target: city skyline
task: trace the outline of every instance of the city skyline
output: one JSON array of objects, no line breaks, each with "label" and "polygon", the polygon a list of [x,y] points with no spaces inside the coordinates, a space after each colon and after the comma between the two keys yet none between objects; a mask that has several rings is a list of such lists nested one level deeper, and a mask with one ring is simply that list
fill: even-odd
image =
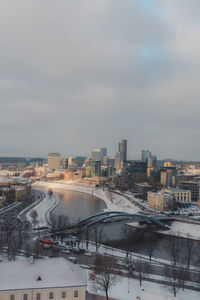
[{"label": "city skyline", "polygon": [[200,2],[196,0],[191,1],[183,0],[174,1],[150,0],[133,1],[111,0],[96,1],[92,0],[71,2],[46,0],[40,2],[20,0],[17,4],[2,0],[0,6],[0,20],[1,51],[0,90],[1,103],[0,116],[0,132],[1,142],[0,155],[46,156],[49,151],[56,151],[74,156],[79,154],[88,155],[93,147],[108,147],[108,156],[114,156],[118,141],[125,137],[129,142],[128,159],[138,159],[141,149],[149,149],[160,158],[168,158],[190,160],[199,160],[200,143],[197,137],[200,131],[198,117],[200,93],[199,89],[200,41],[200,28],[198,12],[200,8]]}]

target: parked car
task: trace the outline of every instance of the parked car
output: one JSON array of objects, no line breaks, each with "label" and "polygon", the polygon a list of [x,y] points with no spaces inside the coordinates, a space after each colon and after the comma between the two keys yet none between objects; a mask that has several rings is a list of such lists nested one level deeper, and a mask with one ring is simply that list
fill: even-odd
[{"label": "parked car", "polygon": [[94,256],[93,255],[92,252],[87,251],[83,253],[85,254],[83,255],[90,257]]},{"label": "parked car", "polygon": [[75,248],[73,248],[72,251],[73,253],[77,254],[85,252],[85,249]]},{"label": "parked car", "polygon": [[61,251],[63,252],[61,253],[66,254],[71,254],[71,251],[67,249],[65,249]]}]

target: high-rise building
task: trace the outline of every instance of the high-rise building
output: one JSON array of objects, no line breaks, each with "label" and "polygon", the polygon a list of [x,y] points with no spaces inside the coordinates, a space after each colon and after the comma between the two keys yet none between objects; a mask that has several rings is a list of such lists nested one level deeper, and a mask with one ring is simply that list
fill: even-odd
[{"label": "high-rise building", "polygon": [[48,168],[51,170],[56,170],[60,169],[61,154],[59,153],[49,153],[48,156]]},{"label": "high-rise building", "polygon": [[107,154],[107,149],[105,148],[93,148],[92,151],[92,160],[95,161],[101,161],[99,162],[103,163],[104,158]]},{"label": "high-rise building", "polygon": [[115,167],[117,171],[121,170],[123,167],[123,153],[121,152],[116,152],[115,159]]},{"label": "high-rise building", "polygon": [[122,153],[123,161],[124,162],[128,161],[127,160],[127,140],[121,140],[123,141],[119,143],[119,152],[121,152]]},{"label": "high-rise building", "polygon": [[152,153],[148,150],[142,150],[141,153],[141,161],[145,163],[147,163],[147,167],[150,168],[156,167],[157,162],[157,158],[154,154],[153,156]]},{"label": "high-rise building", "polygon": [[148,158],[151,157],[151,152],[148,150],[142,150],[141,153],[141,161],[147,163],[148,162]]}]

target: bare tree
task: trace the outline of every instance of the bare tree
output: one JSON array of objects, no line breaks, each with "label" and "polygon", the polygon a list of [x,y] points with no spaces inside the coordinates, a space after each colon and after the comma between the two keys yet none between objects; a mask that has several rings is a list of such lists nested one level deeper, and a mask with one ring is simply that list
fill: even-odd
[{"label": "bare tree", "polygon": [[26,253],[26,257],[29,258],[31,254],[31,249],[32,251],[30,244],[28,243],[26,243],[25,248]]},{"label": "bare tree", "polygon": [[170,235],[168,236],[169,244],[169,248],[171,260],[173,265],[175,266],[177,263],[179,258],[180,252],[180,242],[179,235]]},{"label": "bare tree", "polygon": [[187,267],[183,267],[179,269],[178,272],[178,281],[182,289],[184,290],[185,286],[185,282],[188,281],[190,276],[189,275],[189,271]]},{"label": "bare tree", "polygon": [[34,253],[36,258],[38,258],[40,254],[40,243],[38,239],[34,242],[33,249]]},{"label": "bare tree", "polygon": [[[63,236],[64,238],[65,233],[62,232],[62,230],[66,229],[67,226],[69,226],[69,220],[68,216],[61,215],[57,216],[55,214],[51,213],[50,216],[50,220],[51,232],[54,233],[54,240],[57,235],[58,236],[60,237],[61,241],[63,241]],[[55,235],[56,232],[56,236]]]},{"label": "bare tree", "polygon": [[38,214],[36,210],[32,209],[30,213],[30,217],[32,218],[34,225],[36,225],[37,221]]},{"label": "bare tree", "polygon": [[90,235],[90,228],[87,226],[86,225],[83,229],[83,235],[86,242],[86,249],[88,250]]},{"label": "bare tree", "polygon": [[152,233],[148,233],[147,237],[146,238],[146,248],[149,256],[149,260],[151,261],[153,253],[155,249],[155,243],[154,234]]},{"label": "bare tree", "polygon": [[104,236],[104,232],[103,228],[99,228],[96,226],[95,226],[92,231],[95,244],[96,250],[97,253],[98,251],[98,247],[99,249],[100,244],[102,241]]},{"label": "bare tree", "polygon": [[143,271],[143,265],[142,261],[138,261],[136,262],[135,263],[135,270],[138,274],[139,281],[140,283],[140,287],[142,283]]},{"label": "bare tree", "polygon": [[193,241],[192,241],[189,233],[188,233],[186,241],[186,249],[185,249],[186,251],[185,256],[187,264],[187,267],[189,270],[190,266],[191,260],[193,256],[194,249],[194,245]]},{"label": "bare tree", "polygon": [[132,249],[132,234],[130,229],[131,228],[126,225],[122,227],[121,232],[121,238],[123,245],[124,248],[126,252],[126,256],[128,259],[129,254]]},{"label": "bare tree", "polygon": [[94,287],[96,290],[100,289],[104,291],[106,296],[106,300],[108,300],[108,292],[111,286],[116,284],[119,280],[119,277],[116,271],[116,260],[114,257],[110,256],[111,257],[106,256],[102,256],[98,255],[95,260],[94,267]]},{"label": "bare tree", "polygon": [[180,272],[175,265],[166,265],[165,268],[165,274],[167,281],[170,284],[168,285],[171,292],[172,292],[175,298],[180,288]]}]

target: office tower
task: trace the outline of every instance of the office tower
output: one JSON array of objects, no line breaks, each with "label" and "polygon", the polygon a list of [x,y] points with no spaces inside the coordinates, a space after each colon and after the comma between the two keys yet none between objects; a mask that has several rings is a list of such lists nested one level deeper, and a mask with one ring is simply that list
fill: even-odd
[{"label": "office tower", "polygon": [[48,156],[48,168],[51,170],[56,170],[60,169],[61,154],[59,153],[49,153]]},{"label": "office tower", "polygon": [[100,177],[101,175],[101,161],[92,161],[91,164],[91,177],[97,176]]},{"label": "office tower", "polygon": [[104,158],[107,154],[107,149],[105,148],[93,148],[92,151],[92,160],[95,161],[101,161],[99,162],[103,163]]},{"label": "office tower", "polygon": [[148,162],[148,158],[151,157],[151,152],[148,150],[142,150],[141,153],[141,161],[147,163]]},{"label": "office tower", "polygon": [[127,140],[121,140],[123,141],[119,143],[119,152],[121,152],[123,157],[123,162],[126,162],[127,160]]},{"label": "office tower", "polygon": [[123,167],[123,153],[121,152],[117,152],[115,156],[115,167],[117,171],[121,170]]}]

